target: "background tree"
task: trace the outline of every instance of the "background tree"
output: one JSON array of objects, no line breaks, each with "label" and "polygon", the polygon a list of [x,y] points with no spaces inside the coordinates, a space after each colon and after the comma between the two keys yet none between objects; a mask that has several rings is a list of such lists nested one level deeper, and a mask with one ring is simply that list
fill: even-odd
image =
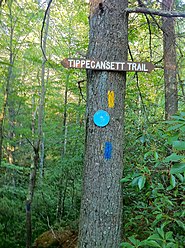
[{"label": "background tree", "polygon": [[[169,119],[171,115],[175,114],[177,112],[178,108],[178,99],[177,78],[177,68],[176,53],[175,22],[174,18],[165,18],[164,16],[162,20],[163,24],[162,26],[163,34],[164,57],[164,71],[165,93],[165,115],[166,119]],[[168,1],[164,0],[162,3],[162,9],[165,10],[169,11],[173,10],[173,1]]]},{"label": "background tree", "polygon": [[[3,138],[4,134],[3,130],[5,118],[7,107],[8,107],[10,117],[9,119],[9,123],[11,126],[11,130],[10,139],[11,141],[13,137],[14,121],[14,114],[13,107],[11,103],[9,103],[9,95],[12,94],[13,88],[13,79],[14,77],[13,66],[15,59],[16,54],[15,51],[15,47],[13,44],[14,35],[15,27],[17,20],[14,19],[14,16],[12,12],[12,2],[14,1],[9,1],[8,5],[9,17],[8,19],[9,23],[9,28],[7,25],[9,37],[8,35],[8,37],[9,45],[8,43],[9,55],[9,64],[8,68],[7,77],[4,87],[4,95],[3,99],[4,99],[1,112],[0,119],[0,165],[1,163],[2,158],[3,142]],[[13,162],[12,157],[12,153],[14,149],[14,147],[10,144],[9,148],[7,149],[9,154],[9,161],[10,159],[12,163]]]},{"label": "background tree", "polygon": [[[26,240],[26,247],[29,248],[32,246],[32,205],[36,183],[36,179],[38,169],[40,172],[40,178],[42,183],[43,174],[44,170],[44,136],[43,129],[45,113],[45,104],[46,86],[47,80],[48,82],[49,70],[46,74],[45,65],[47,61],[46,54],[46,46],[47,42],[49,25],[50,13],[50,6],[48,1],[47,5],[47,8],[45,12],[45,23],[43,23],[43,27],[41,35],[41,43],[43,56],[42,58],[41,75],[40,96],[38,110],[38,132],[37,130],[38,135],[37,139],[32,141],[33,151],[34,155],[33,156],[33,162],[30,169],[30,178],[29,182],[28,193],[26,201],[26,227],[27,231]],[[36,133],[35,126],[35,119],[34,117],[32,124],[32,131],[33,137],[34,137]]]}]

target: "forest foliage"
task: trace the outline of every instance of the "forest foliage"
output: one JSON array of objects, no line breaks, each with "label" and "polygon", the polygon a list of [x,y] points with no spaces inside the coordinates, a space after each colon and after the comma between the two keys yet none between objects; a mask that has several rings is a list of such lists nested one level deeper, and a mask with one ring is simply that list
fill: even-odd
[{"label": "forest foliage", "polygon": [[[77,231],[80,207],[83,165],[85,134],[86,76],[85,70],[66,69],[61,66],[60,61],[67,57],[81,57],[86,55],[88,44],[88,5],[86,0],[61,0],[52,2],[51,7],[45,55],[42,51],[43,42],[41,33],[46,7],[45,1],[36,1],[26,0],[18,1],[8,0],[3,2],[0,11],[0,119],[2,126],[2,150],[0,170],[0,247],[25,247],[26,233],[26,221],[25,204],[28,192],[30,172],[34,163],[34,146],[40,137],[38,113],[41,99],[42,87],[41,79],[42,75],[43,57],[46,56],[44,80],[45,84],[45,99],[43,111],[42,142],[39,152],[40,160],[37,170],[37,177],[32,206],[32,218],[33,242],[39,235],[48,230],[61,230],[68,229]],[[176,43],[178,74],[178,89],[179,111],[169,121],[164,121],[164,106],[165,102],[164,89],[163,56],[163,45],[162,32],[159,27],[161,23],[161,17],[149,17],[150,23],[148,23],[145,15],[129,14],[129,60],[152,62],[157,68],[151,73],[127,73],[127,84],[125,106],[125,127],[124,156],[124,177],[121,181],[123,186],[124,206],[124,222],[122,247],[176,247],[183,248],[185,243],[185,200],[184,196],[185,182],[185,82],[185,62],[184,58],[185,48],[185,35],[184,30],[185,20],[181,18],[176,19]],[[175,10],[183,12],[185,8],[185,4],[178,0],[175,3]],[[149,7],[160,9],[160,5],[152,1],[147,3]],[[131,7],[136,6],[135,1],[130,2]]]}]

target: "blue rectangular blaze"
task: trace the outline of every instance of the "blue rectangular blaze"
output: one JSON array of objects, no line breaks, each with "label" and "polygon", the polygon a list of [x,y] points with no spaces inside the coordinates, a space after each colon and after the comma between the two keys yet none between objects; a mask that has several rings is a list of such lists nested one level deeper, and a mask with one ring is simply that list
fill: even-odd
[{"label": "blue rectangular blaze", "polygon": [[105,142],[104,154],[104,158],[108,160],[111,159],[112,155],[112,143],[110,142]]}]

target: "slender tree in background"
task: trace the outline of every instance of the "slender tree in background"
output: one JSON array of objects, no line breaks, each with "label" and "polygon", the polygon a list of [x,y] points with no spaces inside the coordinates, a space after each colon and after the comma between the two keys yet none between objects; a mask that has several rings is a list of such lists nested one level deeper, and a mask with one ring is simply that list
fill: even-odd
[{"label": "slender tree in background", "polygon": [[[9,29],[9,42],[8,46],[9,50],[9,64],[8,68],[7,77],[4,88],[4,98],[2,108],[0,115],[0,163],[1,165],[3,146],[3,135],[4,137],[3,130],[4,122],[7,108],[9,100],[9,97],[12,85],[13,79],[13,66],[15,57],[13,44],[13,40],[15,24],[15,20],[13,20],[12,7],[12,2],[14,1],[9,1],[8,5],[9,15],[10,26]],[[10,107],[11,109],[11,106]]]},{"label": "slender tree in background", "polygon": [[[66,77],[65,85],[64,100],[64,105],[63,120],[62,135],[62,139],[61,156],[61,160],[64,159],[66,153],[67,137],[67,112],[68,96],[69,78],[70,74],[68,70]],[[62,217],[64,212],[64,208],[65,194],[62,189],[62,183],[64,180],[64,179],[61,174],[61,176],[59,181],[58,190],[58,195],[57,212],[57,220],[60,221]],[[67,177],[66,179],[66,184],[67,186]],[[65,188],[66,189],[68,187],[65,187]]]},{"label": "slender tree in background", "polygon": [[[31,167],[30,174],[30,178],[29,182],[28,193],[26,201],[26,229],[27,233],[26,238],[26,247],[29,248],[32,246],[32,216],[31,207],[33,199],[36,181],[37,172],[39,164],[40,164],[40,175],[42,179],[43,173],[43,168],[44,160],[43,162],[44,149],[44,145],[43,126],[44,120],[45,102],[46,84],[45,86],[46,78],[46,74],[45,65],[47,60],[46,57],[46,43],[48,35],[49,22],[50,14],[50,7],[46,13],[45,26],[45,29],[43,25],[43,31],[42,36],[43,40],[41,41],[42,45],[43,57],[42,59],[41,78],[40,97],[38,109],[38,137],[36,141],[34,142],[33,140],[33,147],[34,151],[33,164]],[[32,132],[34,135],[35,131],[35,123],[34,125],[35,118],[33,118]]]},{"label": "slender tree in background", "polygon": [[[165,118],[169,120],[170,116],[176,113],[178,109],[178,99],[177,78],[177,71],[176,52],[176,48],[175,27],[175,22],[174,18],[167,18],[163,17],[162,19],[163,25],[162,24],[163,32],[163,39],[164,61],[164,72],[165,94]],[[173,1],[169,0],[163,0],[162,5],[163,10],[171,11],[173,7]]]},{"label": "slender tree in background", "polygon": [[66,152],[67,138],[67,111],[68,95],[68,89],[69,79],[70,73],[68,72],[66,76],[65,87],[64,100],[64,104],[63,121],[62,133],[63,139],[62,138],[61,158],[63,158],[64,157]]},{"label": "slender tree in background", "polygon": [[[70,70],[67,70],[66,75],[66,77],[64,81],[65,85],[64,94],[62,97],[64,100],[63,104],[64,108],[63,113],[62,133],[61,150],[61,161],[65,158],[67,150],[68,130],[68,100],[70,76]],[[68,181],[68,177],[66,176],[64,180],[63,175],[63,167],[61,170],[61,174],[58,186],[58,193],[57,214],[57,221],[61,221],[62,218],[64,213],[64,209],[66,194],[67,187]],[[71,57],[72,46],[73,30],[73,23],[72,23],[74,15],[74,11],[72,11],[67,15],[66,20],[66,24],[68,27],[68,31],[66,43],[67,49],[68,57]],[[70,9],[71,6],[71,10],[74,8],[73,4],[72,2],[68,4]],[[65,184],[64,191],[62,185]]]},{"label": "slender tree in background", "polygon": [[178,99],[177,76],[177,71],[176,50],[176,46],[175,23],[175,17],[185,17],[185,14],[182,12],[171,12],[173,8],[173,5],[174,1],[172,0],[163,0],[162,3],[162,10],[149,9],[148,10],[146,5],[141,5],[142,7],[141,8],[131,9],[127,9],[128,12],[131,13],[133,12],[146,14],[151,15],[153,20],[157,23],[154,17],[154,15],[162,16],[162,20],[163,42],[163,46],[164,66],[164,74],[165,96],[165,118],[169,120],[170,116],[176,113],[178,109]]},{"label": "slender tree in background", "polygon": [[[79,248],[85,247],[88,248],[118,248],[121,241],[122,205],[122,191],[120,183],[123,169],[123,147],[124,101],[126,74],[122,72],[96,71],[87,70],[88,83],[87,88],[87,114],[85,164],[83,180],[83,193],[81,207],[79,238]],[[105,61],[123,61],[127,60],[127,17],[124,10],[127,6],[127,0],[106,0],[102,2],[90,0],[90,33],[89,48],[87,57]],[[93,115],[100,109],[105,109],[110,115],[110,122],[107,126],[100,128],[93,123]],[[115,101],[114,107],[108,108],[108,92],[114,91]],[[110,156],[106,157],[106,144],[110,145]]]}]

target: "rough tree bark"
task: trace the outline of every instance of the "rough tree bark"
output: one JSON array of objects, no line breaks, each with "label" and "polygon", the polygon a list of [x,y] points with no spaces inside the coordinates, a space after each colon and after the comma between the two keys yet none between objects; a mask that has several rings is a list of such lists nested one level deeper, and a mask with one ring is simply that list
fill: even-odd
[{"label": "rough tree bark", "polygon": [[[120,181],[122,177],[123,163],[123,143],[124,139],[123,135],[124,115],[124,101],[126,78],[126,73],[118,72],[87,70],[87,112],[86,135],[86,146],[83,185],[83,193],[81,207],[81,211],[79,233],[79,248],[118,248],[121,241],[122,224],[122,191]],[[110,0],[98,1],[90,0],[90,35],[88,55],[87,57],[105,61],[123,61],[127,60],[127,16],[124,10],[127,6],[127,0]],[[106,110],[110,116],[110,121],[108,125],[102,128],[95,125],[93,121],[93,116],[98,109]],[[115,100],[114,107],[108,107],[108,91],[114,91]],[[112,152],[107,160],[105,157],[105,150],[106,142],[112,145]]]},{"label": "rough tree bark", "polygon": [[[174,18],[167,18],[163,17],[162,19],[163,25],[162,24],[163,32],[163,39],[164,61],[164,72],[165,94],[165,119],[169,119],[171,115],[175,114],[177,112],[178,108],[178,100],[177,79],[177,72],[176,53],[175,32],[175,23]],[[164,0],[162,5],[164,10],[168,10],[169,11],[171,10],[171,6],[166,5]]]}]

